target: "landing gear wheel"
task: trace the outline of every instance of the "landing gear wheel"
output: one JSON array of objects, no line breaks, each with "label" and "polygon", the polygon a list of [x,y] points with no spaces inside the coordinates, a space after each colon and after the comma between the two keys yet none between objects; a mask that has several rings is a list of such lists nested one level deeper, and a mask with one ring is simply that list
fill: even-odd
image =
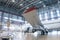
[{"label": "landing gear wheel", "polygon": [[43,31],[41,31],[41,35],[45,35],[45,32]]},{"label": "landing gear wheel", "polygon": [[48,31],[46,31],[46,34],[48,34]]}]

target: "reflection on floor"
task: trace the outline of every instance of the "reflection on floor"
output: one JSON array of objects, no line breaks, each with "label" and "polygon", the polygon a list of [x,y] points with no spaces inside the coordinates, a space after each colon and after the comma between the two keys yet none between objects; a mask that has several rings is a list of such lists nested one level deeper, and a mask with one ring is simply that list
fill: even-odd
[{"label": "reflection on floor", "polygon": [[42,36],[36,39],[37,40],[60,40],[60,35],[56,36],[58,35],[46,35]]},{"label": "reflection on floor", "polygon": [[60,32],[52,32],[47,35],[39,35],[35,36],[37,35],[33,33],[25,33],[21,32],[12,33],[15,34],[11,36],[11,35],[8,37],[6,32],[5,34],[4,32],[4,35],[2,32],[2,36],[0,33],[0,40],[9,40],[7,39],[1,39],[4,38],[8,38],[11,40],[60,40]]},{"label": "reflection on floor", "polygon": [[28,36],[27,40],[60,40],[60,34],[52,35],[53,34],[49,34],[47,35],[42,35],[41,37],[41,35],[38,37],[34,37],[30,35]]}]

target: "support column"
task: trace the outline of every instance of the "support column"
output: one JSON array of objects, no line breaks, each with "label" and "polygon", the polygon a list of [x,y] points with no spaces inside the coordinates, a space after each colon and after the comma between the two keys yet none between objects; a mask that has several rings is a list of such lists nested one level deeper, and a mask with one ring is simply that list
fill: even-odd
[{"label": "support column", "polygon": [[3,26],[2,22],[3,24],[3,17],[4,13],[2,11],[1,18],[0,29],[1,31],[2,28],[2,24]]}]

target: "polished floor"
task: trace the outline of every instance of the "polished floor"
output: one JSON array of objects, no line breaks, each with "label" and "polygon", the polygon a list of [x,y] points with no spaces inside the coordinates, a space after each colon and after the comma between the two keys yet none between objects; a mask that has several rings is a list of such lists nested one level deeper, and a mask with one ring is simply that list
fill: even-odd
[{"label": "polished floor", "polygon": [[60,40],[60,34],[55,34],[57,35],[48,34],[50,35],[44,35],[37,37],[36,37],[29,35],[28,36],[26,40]]},{"label": "polished floor", "polygon": [[60,40],[60,35],[56,36],[58,35],[46,35],[42,36],[36,39],[37,40]]},{"label": "polished floor", "polygon": [[[2,40],[2,38],[10,38],[11,40],[60,40],[60,32],[58,33],[53,32],[55,33],[51,33],[47,35],[40,35],[36,36],[35,33],[33,36],[33,33],[21,33],[17,32],[19,33],[15,34],[14,38],[13,35],[11,38],[9,37],[4,33],[4,36],[2,33],[2,37],[0,34],[0,40]],[[13,38],[14,39],[12,39],[12,38]]]}]

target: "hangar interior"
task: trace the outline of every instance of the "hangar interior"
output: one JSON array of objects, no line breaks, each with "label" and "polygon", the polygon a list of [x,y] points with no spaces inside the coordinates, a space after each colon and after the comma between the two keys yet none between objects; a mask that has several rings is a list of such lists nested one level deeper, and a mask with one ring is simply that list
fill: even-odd
[{"label": "hangar interior", "polygon": [[0,0],[0,40],[59,40],[60,38],[59,39],[60,35],[60,0]]}]

